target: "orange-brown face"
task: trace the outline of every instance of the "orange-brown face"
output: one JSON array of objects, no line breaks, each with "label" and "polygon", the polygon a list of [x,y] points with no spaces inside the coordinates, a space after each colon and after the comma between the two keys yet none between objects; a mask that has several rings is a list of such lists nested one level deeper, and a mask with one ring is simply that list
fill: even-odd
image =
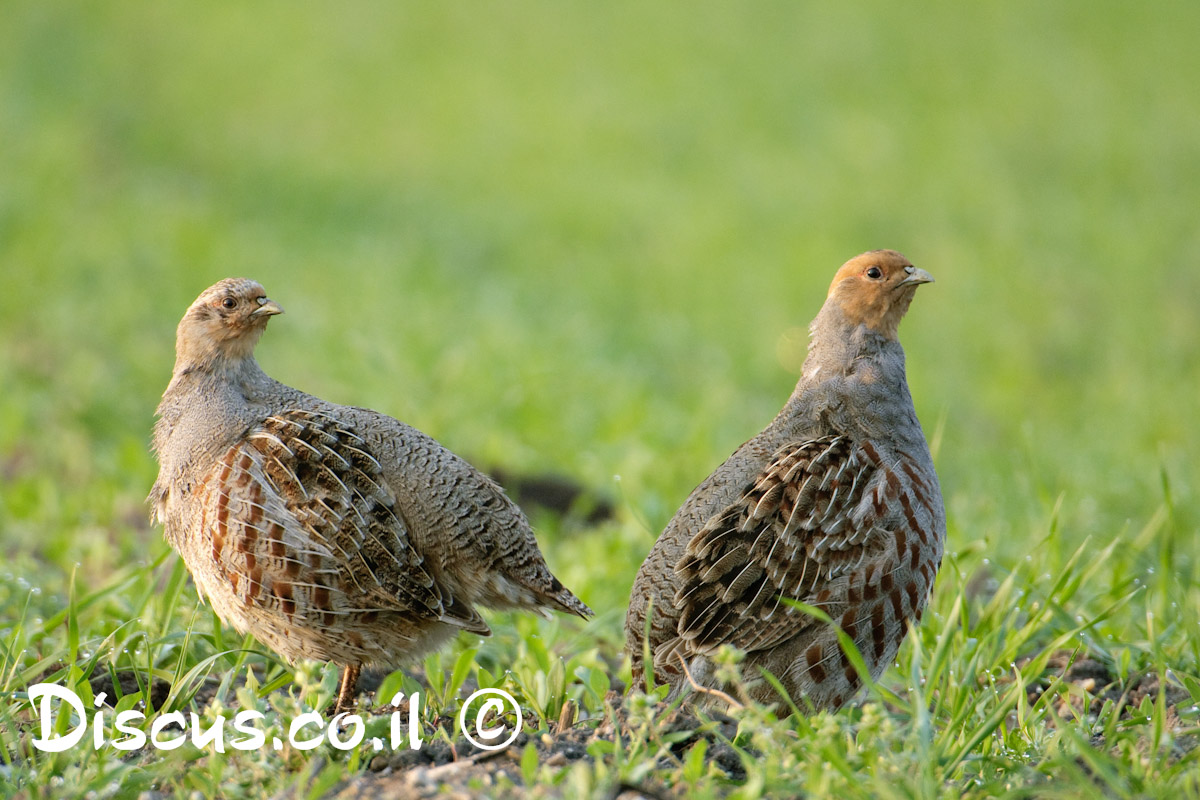
[{"label": "orange-brown face", "polygon": [[254,280],[229,277],[208,288],[191,305],[181,321],[177,333],[177,350],[201,359],[214,355],[229,357],[243,357],[249,355],[271,316],[284,312],[280,306],[266,297],[264,288]]},{"label": "orange-brown face", "polygon": [[889,338],[895,338],[900,320],[906,312],[918,285],[934,281],[930,273],[916,267],[901,253],[891,250],[880,250],[864,253],[846,262],[837,272],[830,287],[827,302],[837,302],[850,324],[861,324]]}]

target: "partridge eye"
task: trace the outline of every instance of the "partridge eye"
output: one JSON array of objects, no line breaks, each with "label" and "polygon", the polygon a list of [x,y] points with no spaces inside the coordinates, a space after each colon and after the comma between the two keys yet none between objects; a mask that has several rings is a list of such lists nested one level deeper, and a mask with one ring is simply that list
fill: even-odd
[{"label": "partridge eye", "polygon": [[226,309],[232,309],[236,307],[237,303],[236,299],[226,296],[222,302],[222,306]]},{"label": "partridge eye", "polygon": [[866,275],[873,280],[877,280],[881,278],[883,273],[879,267],[873,266],[866,271]]}]

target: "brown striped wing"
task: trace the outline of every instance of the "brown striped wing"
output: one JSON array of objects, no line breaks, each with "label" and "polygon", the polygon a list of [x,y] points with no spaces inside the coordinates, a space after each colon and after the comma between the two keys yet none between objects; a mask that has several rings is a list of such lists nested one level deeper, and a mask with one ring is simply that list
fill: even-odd
[{"label": "brown striped wing", "polygon": [[360,436],[334,418],[312,411],[292,410],[273,415],[251,430],[219,460],[207,482],[202,526],[211,532],[212,560],[247,605],[271,606],[288,614],[330,623],[337,615],[353,614],[368,617],[378,611],[404,611],[415,619],[440,620],[484,633],[488,629],[474,609],[449,597],[424,567],[422,557],[412,546],[394,494],[382,477],[382,468]]},{"label": "brown striped wing", "polygon": [[771,462],[736,502],[714,515],[690,543],[676,567],[680,586],[675,599],[680,612],[678,634],[690,650],[705,653],[726,642],[747,651],[767,649],[793,636],[804,623],[795,608],[781,602],[783,597],[818,606],[818,588],[858,568],[872,538],[882,533],[882,519],[900,489],[898,480],[879,464],[878,455],[869,444],[858,445],[846,436],[832,436],[785,445],[773,455]]}]

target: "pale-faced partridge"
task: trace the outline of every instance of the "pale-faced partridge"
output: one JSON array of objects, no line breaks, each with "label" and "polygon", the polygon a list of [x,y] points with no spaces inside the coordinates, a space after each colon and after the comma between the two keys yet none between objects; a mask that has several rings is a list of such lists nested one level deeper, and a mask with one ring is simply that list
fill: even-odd
[{"label": "pale-faced partridge", "polygon": [[486,636],[490,630],[475,607],[552,608],[583,616],[592,613],[548,569],[526,518],[499,486],[422,432],[376,411],[332,404],[277,382],[262,372],[252,353],[270,317],[283,312],[254,280],[226,279],[205,290],[189,308],[178,326],[175,369],[159,406],[153,444],[161,469],[149,499],[169,543],[181,554],[198,587],[222,620],[242,633],[249,632],[290,661],[301,657],[335,662],[345,667],[336,709],[349,707],[362,665],[398,665],[433,649],[461,629]]},{"label": "pale-faced partridge", "polygon": [[863,684],[831,626],[785,601],[794,600],[821,610],[853,640],[874,680],[894,658],[910,622],[919,619],[944,552],[945,518],[939,483],[907,386],[904,354],[896,333],[918,285],[934,280],[896,251],[880,250],[850,259],[836,274],[823,307],[812,324],[809,352],[793,395],[771,424],[741,447],[691,494],[657,541],[636,577],[625,627],[636,686],[644,685],[644,649],[648,643],[655,679],[670,684],[675,697],[691,685],[720,690],[711,656],[726,643],[746,653],[741,667],[749,696],[764,702],[781,701],[762,673],[769,670],[799,706],[833,710],[851,699]]}]

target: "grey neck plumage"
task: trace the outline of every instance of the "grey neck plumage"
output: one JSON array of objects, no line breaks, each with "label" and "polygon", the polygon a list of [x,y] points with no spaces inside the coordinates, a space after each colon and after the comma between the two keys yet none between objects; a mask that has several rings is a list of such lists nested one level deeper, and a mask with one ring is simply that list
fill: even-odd
[{"label": "grey neck plumage", "polygon": [[823,432],[878,436],[877,424],[885,417],[906,409],[916,429],[916,436],[921,437],[906,380],[904,352],[898,340],[848,320],[838,303],[827,302],[812,323],[809,351],[797,386],[775,422],[795,435]]}]

